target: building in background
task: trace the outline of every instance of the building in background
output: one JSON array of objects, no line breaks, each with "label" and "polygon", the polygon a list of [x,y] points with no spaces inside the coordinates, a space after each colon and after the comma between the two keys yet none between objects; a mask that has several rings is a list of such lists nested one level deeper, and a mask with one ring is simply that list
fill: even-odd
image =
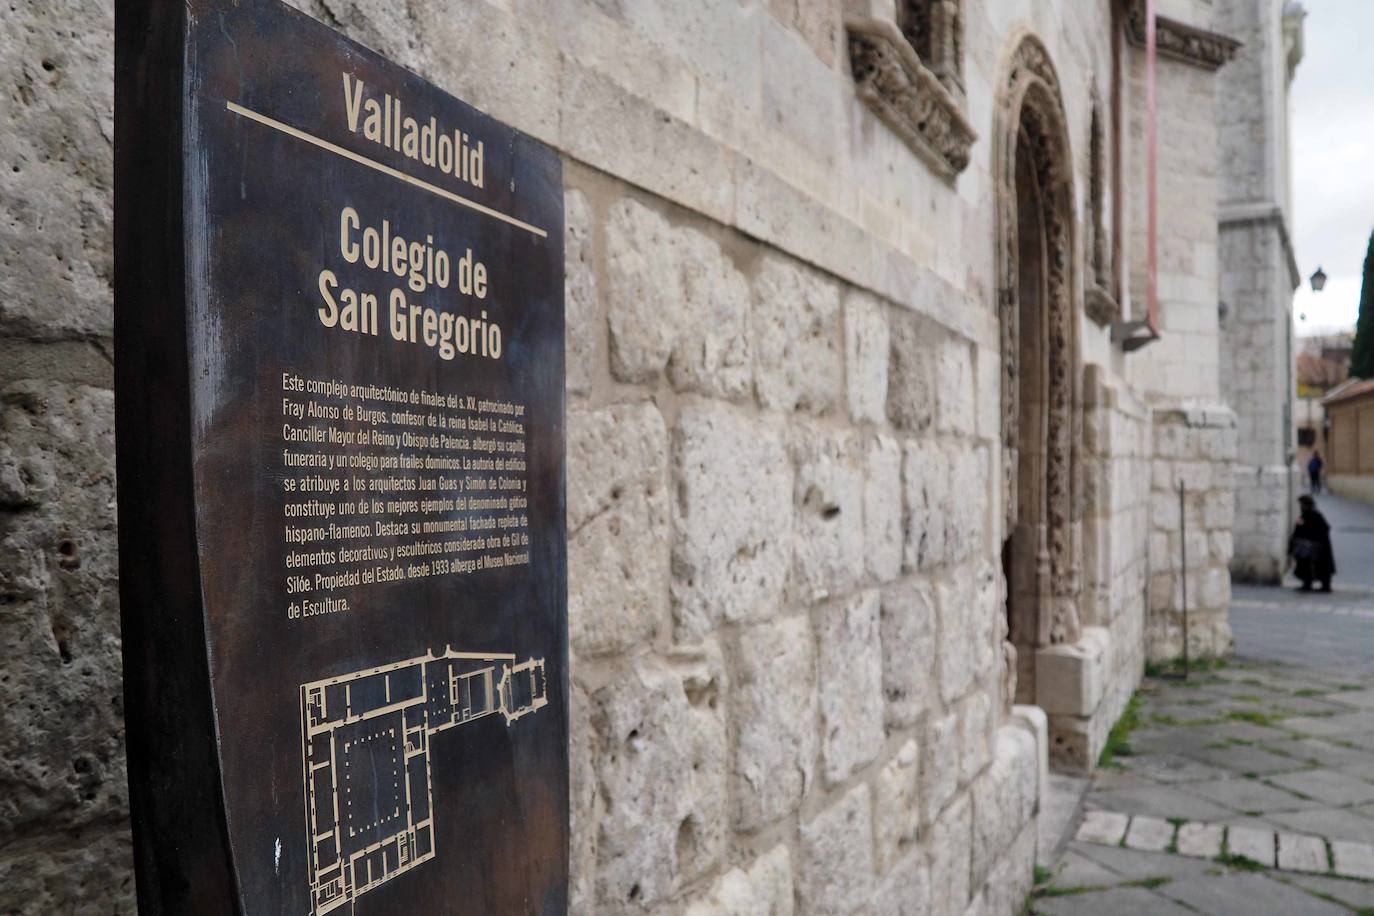
[{"label": "building in background", "polygon": [[1320,401],[1325,414],[1326,482],[1334,493],[1374,503],[1374,380],[1352,379],[1334,389]]},{"label": "building in background", "polygon": [[[1286,165],[1282,93],[1300,42],[1273,0],[1171,0],[1158,20],[1157,121],[1148,116],[1145,0],[636,0],[382,4],[361,0],[299,0],[304,9],[561,152],[565,170],[573,912],[604,914],[764,912],[994,914],[1019,913],[1030,883],[1045,765],[1090,770],[1149,660],[1181,653],[1186,585],[1193,657],[1227,654],[1233,530],[1238,407],[1246,478],[1280,490],[1286,460]],[[16,256],[0,274],[0,639],[6,650],[0,686],[0,911],[132,913],[119,673],[110,351],[111,9],[94,0],[52,12],[21,4],[3,54],[6,169],[0,175],[0,243]],[[1158,135],[1158,233],[1151,259],[1149,148]],[[1259,367],[1235,389],[1238,340]],[[1236,70],[1234,27],[1258,60]],[[1269,521],[1283,507],[1243,505]]]},{"label": "building in background", "polygon": [[1226,0],[1217,7],[1218,27],[1243,43],[1236,57],[1220,74],[1224,105],[1220,107],[1219,240],[1223,396],[1237,414],[1233,575],[1242,581],[1279,582],[1284,568],[1298,472],[1294,464],[1294,354],[1292,300],[1300,278],[1291,240],[1292,211],[1289,151],[1289,88],[1303,53],[1301,4],[1279,0]]},{"label": "building in background", "polygon": [[1297,382],[1294,423],[1297,447],[1295,464],[1300,474],[1305,470],[1314,451],[1319,451],[1328,465],[1330,447],[1327,417],[1322,401],[1329,395],[1333,395],[1348,379],[1353,340],[1352,332],[1337,333],[1297,338],[1296,376]]}]

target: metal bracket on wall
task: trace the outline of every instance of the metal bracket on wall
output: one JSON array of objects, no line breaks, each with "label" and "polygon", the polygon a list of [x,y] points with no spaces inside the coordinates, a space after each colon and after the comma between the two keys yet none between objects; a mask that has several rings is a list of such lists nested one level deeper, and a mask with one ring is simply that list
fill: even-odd
[{"label": "metal bracket on wall", "polygon": [[1113,323],[1111,330],[1111,338],[1112,342],[1121,346],[1123,351],[1130,352],[1141,348],[1159,339],[1159,335],[1146,318],[1141,320],[1121,321]]}]

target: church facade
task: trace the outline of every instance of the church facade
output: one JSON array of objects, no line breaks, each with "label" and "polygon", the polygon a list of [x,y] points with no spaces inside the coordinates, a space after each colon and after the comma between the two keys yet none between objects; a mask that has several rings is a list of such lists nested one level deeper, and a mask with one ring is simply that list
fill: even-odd
[{"label": "church facade", "polygon": [[[473,0],[405,5],[368,0],[300,0],[302,9],[562,153],[565,173],[569,594],[572,677],[572,911],[590,914],[1014,914],[1029,894],[1048,767],[1089,772],[1150,660],[1229,653],[1230,568],[1282,539],[1282,504],[1256,504],[1251,488],[1274,497],[1287,461],[1276,415],[1292,383],[1278,381],[1289,277],[1283,223],[1249,205],[1285,185],[1258,164],[1254,190],[1234,179],[1240,108],[1275,91],[1269,70],[1244,64],[1252,50],[1300,46],[1300,21],[1272,0],[1160,0],[1152,41],[1144,0],[698,0]],[[104,4],[89,2],[60,23],[38,13],[3,38],[3,67],[23,90],[0,101],[12,174],[0,176],[5,249],[28,252],[0,275],[0,636],[8,678],[0,678],[0,779],[13,786],[0,827],[0,908],[133,913],[119,697],[110,339],[111,24]],[[1271,165],[1288,128],[1273,117],[1253,152]],[[1236,320],[1255,326],[1243,353],[1230,340]],[[1258,542],[1246,517],[1279,526]]]}]

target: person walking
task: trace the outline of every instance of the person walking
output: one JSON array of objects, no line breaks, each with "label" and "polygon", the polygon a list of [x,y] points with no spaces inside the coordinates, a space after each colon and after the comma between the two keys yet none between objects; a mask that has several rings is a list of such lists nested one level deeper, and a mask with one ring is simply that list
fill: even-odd
[{"label": "person walking", "polygon": [[1321,492],[1321,476],[1324,466],[1324,462],[1319,451],[1314,449],[1307,466],[1310,482],[1310,493],[1315,494]]},{"label": "person walking", "polygon": [[1288,552],[1296,576],[1303,583],[1298,591],[1312,591],[1313,581],[1321,582],[1321,592],[1331,592],[1331,580],[1336,571],[1333,549],[1330,538],[1330,525],[1318,509],[1312,496],[1304,495],[1299,498],[1301,516],[1290,538]]}]

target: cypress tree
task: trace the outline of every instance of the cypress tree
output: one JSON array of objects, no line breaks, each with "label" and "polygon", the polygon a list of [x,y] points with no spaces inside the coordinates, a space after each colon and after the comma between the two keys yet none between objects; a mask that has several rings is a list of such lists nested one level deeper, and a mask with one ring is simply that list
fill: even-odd
[{"label": "cypress tree", "polygon": [[1351,354],[1350,376],[1365,379],[1374,378],[1374,233],[1372,231],[1363,268],[1363,275],[1359,311]]}]

